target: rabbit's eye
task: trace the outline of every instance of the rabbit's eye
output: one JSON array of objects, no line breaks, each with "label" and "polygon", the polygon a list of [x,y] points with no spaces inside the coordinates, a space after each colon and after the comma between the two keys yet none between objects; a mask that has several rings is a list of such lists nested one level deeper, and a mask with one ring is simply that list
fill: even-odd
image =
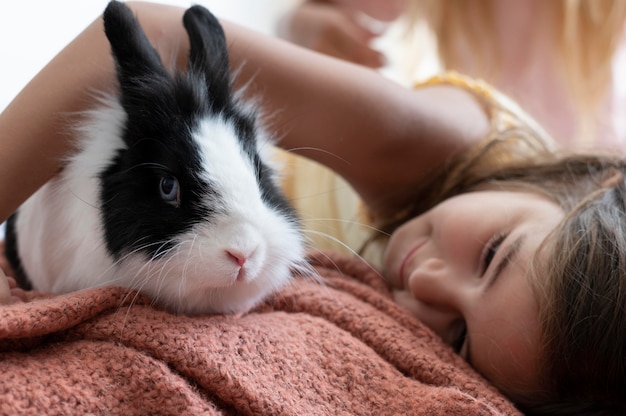
[{"label": "rabbit's eye", "polygon": [[166,202],[177,207],[179,206],[180,202],[180,195],[179,182],[175,177],[171,176],[163,176],[160,181],[160,194],[162,199]]}]

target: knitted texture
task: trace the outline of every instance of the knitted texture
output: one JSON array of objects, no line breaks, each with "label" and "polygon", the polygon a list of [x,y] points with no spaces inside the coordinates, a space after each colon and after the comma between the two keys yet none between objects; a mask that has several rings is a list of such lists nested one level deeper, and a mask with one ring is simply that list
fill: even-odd
[{"label": "knitted texture", "polygon": [[175,316],[152,306],[148,299],[126,289],[113,287],[94,289],[0,307],[0,414],[67,415],[75,414],[138,415],[434,415],[517,415],[515,407],[477,374],[441,340],[403,308],[395,304],[379,274],[364,262],[351,257],[325,253],[311,258],[321,279],[299,278],[252,311],[241,316]]}]

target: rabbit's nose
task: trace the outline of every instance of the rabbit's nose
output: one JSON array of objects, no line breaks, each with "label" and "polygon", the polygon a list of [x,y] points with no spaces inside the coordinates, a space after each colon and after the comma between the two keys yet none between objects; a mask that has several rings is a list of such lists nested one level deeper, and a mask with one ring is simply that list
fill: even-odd
[{"label": "rabbit's nose", "polygon": [[243,267],[247,261],[249,256],[237,250],[233,249],[226,249],[225,251],[230,258],[241,267]]}]

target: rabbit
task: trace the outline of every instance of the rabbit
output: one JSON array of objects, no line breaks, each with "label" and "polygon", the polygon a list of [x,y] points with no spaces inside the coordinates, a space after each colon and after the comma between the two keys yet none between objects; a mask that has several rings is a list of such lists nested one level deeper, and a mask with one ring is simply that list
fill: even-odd
[{"label": "rabbit", "polygon": [[164,308],[179,315],[244,313],[288,282],[297,271],[306,273],[304,242],[297,215],[278,186],[279,177],[270,157],[271,138],[261,125],[257,109],[233,91],[225,35],[217,19],[205,8],[195,5],[184,12],[183,23],[190,41],[188,69],[172,75],[164,66],[130,9],[121,2],[111,1],[103,14],[105,33],[113,51],[120,96],[100,96],[96,109],[86,111],[87,120],[74,128],[77,150],[68,158],[63,170],[18,208],[6,224],[6,254],[22,287],[57,293],[111,285],[140,290]]}]

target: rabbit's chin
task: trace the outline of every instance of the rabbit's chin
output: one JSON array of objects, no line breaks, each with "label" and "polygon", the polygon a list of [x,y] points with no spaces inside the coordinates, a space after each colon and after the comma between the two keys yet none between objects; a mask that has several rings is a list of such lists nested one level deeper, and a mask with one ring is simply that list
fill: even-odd
[{"label": "rabbit's chin", "polygon": [[160,278],[156,275],[151,277],[140,290],[170,312],[177,314],[193,315],[208,314],[230,314],[246,312],[255,306],[270,294],[275,292],[289,282],[291,278],[290,267],[283,263],[267,262],[259,272],[253,277],[240,278],[241,271],[233,271],[230,285],[217,285],[216,277],[223,278],[223,274],[212,275],[210,269],[203,272],[190,272],[175,279]]}]

